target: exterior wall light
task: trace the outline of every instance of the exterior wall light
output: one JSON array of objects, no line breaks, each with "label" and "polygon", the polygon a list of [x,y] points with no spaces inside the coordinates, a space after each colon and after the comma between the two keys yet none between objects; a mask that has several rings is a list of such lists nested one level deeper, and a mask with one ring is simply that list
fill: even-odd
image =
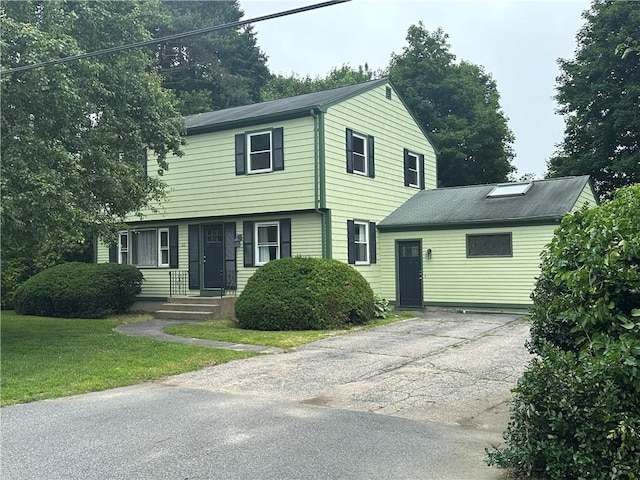
[{"label": "exterior wall light", "polygon": [[234,244],[235,248],[241,247],[243,239],[243,235],[241,234],[239,234],[235,236],[234,240]]},{"label": "exterior wall light", "polygon": [[430,248],[426,250],[426,259],[429,260],[432,258],[432,251]]}]

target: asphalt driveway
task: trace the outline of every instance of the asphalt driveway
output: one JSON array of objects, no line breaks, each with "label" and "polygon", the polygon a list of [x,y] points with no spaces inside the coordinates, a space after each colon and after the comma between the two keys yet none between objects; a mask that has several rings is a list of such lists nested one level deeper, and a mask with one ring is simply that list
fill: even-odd
[{"label": "asphalt driveway", "polygon": [[264,355],[163,379],[157,382],[66,398],[1,408],[2,429],[2,479],[28,479],[138,479],[253,479],[500,479],[503,473],[483,464],[484,448],[499,442],[508,417],[510,390],[530,357],[524,347],[529,327],[515,315],[464,314],[449,312],[429,312],[417,318],[346,336],[332,337],[284,353]]},{"label": "asphalt driveway", "polygon": [[524,345],[528,337],[528,325],[519,315],[462,313],[451,311],[420,312],[420,317],[350,335],[333,337],[297,348],[285,354],[250,358],[168,378],[160,382],[166,385],[191,387],[329,407],[377,413],[451,425],[470,426],[495,432],[499,442],[508,418],[508,401],[516,381],[530,357]]}]

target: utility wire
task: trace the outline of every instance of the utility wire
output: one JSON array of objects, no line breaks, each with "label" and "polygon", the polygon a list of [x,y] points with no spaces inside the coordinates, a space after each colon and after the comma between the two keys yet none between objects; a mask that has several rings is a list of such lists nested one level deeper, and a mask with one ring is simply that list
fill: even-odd
[{"label": "utility wire", "polygon": [[47,61],[13,68],[0,71],[0,76],[7,74],[31,70],[33,69],[65,63],[76,60],[94,57],[111,53],[115,53],[183,38],[241,26],[249,24],[313,10],[351,1],[352,0],[330,0],[320,3],[306,6],[249,19],[199,29],[191,31],[121,46],[76,55]]}]

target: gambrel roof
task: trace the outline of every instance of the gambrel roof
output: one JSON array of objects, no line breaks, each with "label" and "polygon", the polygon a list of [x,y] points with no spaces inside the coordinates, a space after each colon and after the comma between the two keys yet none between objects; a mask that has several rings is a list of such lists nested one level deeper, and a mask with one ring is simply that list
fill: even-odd
[{"label": "gambrel roof", "polygon": [[446,229],[521,224],[547,224],[556,223],[574,207],[585,186],[590,187],[589,176],[578,176],[535,181],[521,184],[494,184],[441,188],[420,191],[378,224],[380,230]]},{"label": "gambrel roof", "polygon": [[193,115],[185,117],[188,134],[200,133],[226,129],[254,124],[269,122],[312,115],[312,110],[325,110],[330,106],[389,82],[386,77],[354,85],[352,85],[259,103]]}]

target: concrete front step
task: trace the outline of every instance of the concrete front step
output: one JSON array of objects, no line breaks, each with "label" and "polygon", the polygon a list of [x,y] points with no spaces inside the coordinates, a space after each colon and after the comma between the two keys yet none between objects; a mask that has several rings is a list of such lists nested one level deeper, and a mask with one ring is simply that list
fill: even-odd
[{"label": "concrete front step", "polygon": [[166,320],[185,320],[202,321],[216,319],[217,317],[217,312],[207,311],[195,311],[173,310],[157,310],[154,315],[155,319]]},{"label": "concrete front step", "polygon": [[209,304],[217,305],[221,297],[211,297],[189,296],[182,296],[178,297],[169,297],[167,300],[167,304],[171,304],[175,303],[182,304]]},{"label": "concrete front step", "polygon": [[216,303],[175,303],[164,303],[161,308],[161,310],[166,311],[176,311],[199,312],[209,312],[216,311],[220,309],[219,305]]}]

